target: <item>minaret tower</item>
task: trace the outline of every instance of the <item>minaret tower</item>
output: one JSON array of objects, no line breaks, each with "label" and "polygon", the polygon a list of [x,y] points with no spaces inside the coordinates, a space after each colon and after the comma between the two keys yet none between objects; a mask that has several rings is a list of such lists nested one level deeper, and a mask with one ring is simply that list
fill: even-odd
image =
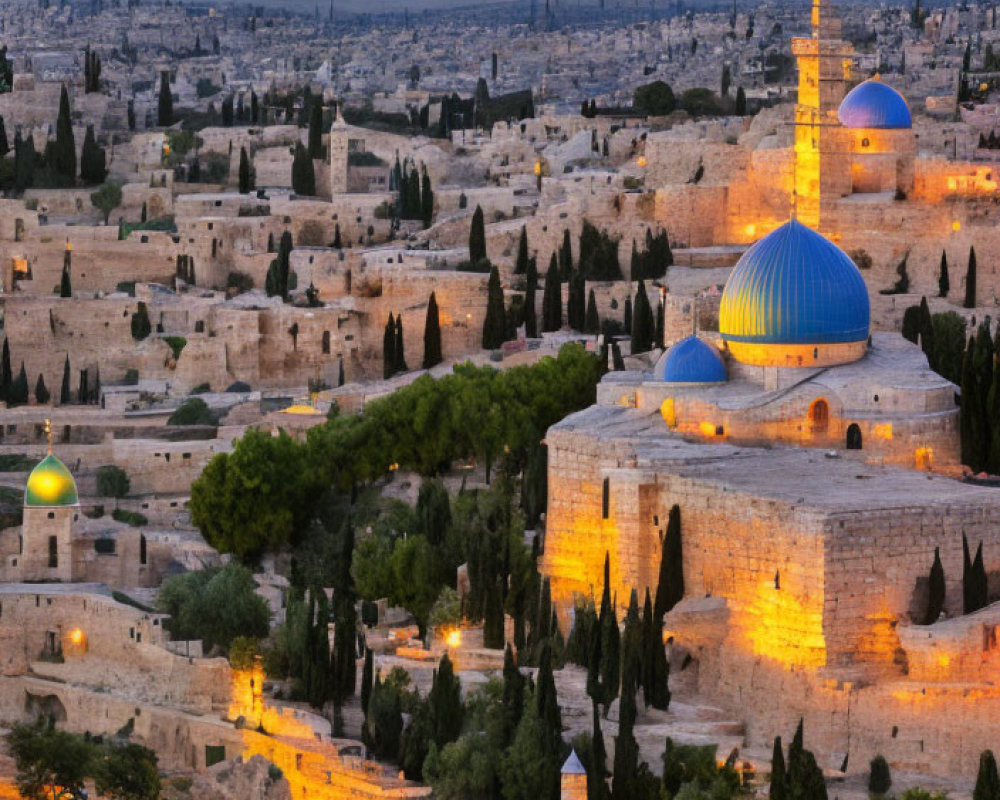
[{"label": "minaret tower", "polygon": [[348,164],[349,142],[349,130],[345,121],[341,115],[339,105],[337,105],[335,113],[335,117],[331,127],[329,138],[330,164],[330,181],[332,196],[348,192]]},{"label": "minaret tower", "polygon": [[839,106],[844,97],[853,53],[852,47],[841,39],[841,22],[834,9],[832,0],[812,0],[812,37],[792,40],[792,50],[797,59],[799,72],[798,101],[795,111],[795,157],[793,206],[800,222],[822,233],[831,234],[835,227],[832,206],[833,202],[851,193],[851,177],[845,137],[837,116]]}]

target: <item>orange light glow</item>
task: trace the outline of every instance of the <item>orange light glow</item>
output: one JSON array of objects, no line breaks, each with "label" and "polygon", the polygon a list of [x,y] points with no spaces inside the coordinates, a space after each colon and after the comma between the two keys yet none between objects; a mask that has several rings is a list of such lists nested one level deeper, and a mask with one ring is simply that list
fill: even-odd
[{"label": "orange light glow", "polygon": [[541,176],[542,172],[542,165],[540,161],[536,161],[534,165],[534,174],[537,176]]},{"label": "orange light glow", "polygon": [[717,435],[716,432],[717,429],[715,424],[706,421],[699,423],[699,430],[702,435],[707,436],[713,436]]},{"label": "orange light glow", "polygon": [[960,221],[956,220],[952,222],[952,228],[953,232],[958,232],[960,231],[962,226]]},{"label": "orange light glow", "polygon": [[893,437],[893,430],[891,422],[874,425],[873,434],[877,437],[887,441],[891,441]]},{"label": "orange light glow", "polygon": [[676,415],[674,399],[672,398],[666,398],[662,403],[660,409],[661,416],[668,427],[672,428],[676,426]]},{"label": "orange light glow", "polygon": [[446,645],[450,648],[457,648],[461,646],[462,640],[461,630],[454,629],[447,633],[445,639]]},{"label": "orange light glow", "polygon": [[933,448],[927,447],[920,447],[915,450],[915,469],[929,471],[933,469],[934,461],[934,453]]},{"label": "orange light glow", "polygon": [[68,251],[72,251],[73,247],[71,242],[68,239],[64,248]]},{"label": "orange light glow", "polygon": [[74,628],[69,635],[70,642],[74,645],[78,646],[83,643],[84,638],[84,634],[82,630],[78,628]]},{"label": "orange light glow", "polygon": [[645,168],[648,162],[645,156],[640,156],[637,160],[637,165],[641,168]]},{"label": "orange light glow", "polygon": [[744,232],[748,238],[753,238],[756,234],[757,229],[755,224],[750,223],[745,226]]}]

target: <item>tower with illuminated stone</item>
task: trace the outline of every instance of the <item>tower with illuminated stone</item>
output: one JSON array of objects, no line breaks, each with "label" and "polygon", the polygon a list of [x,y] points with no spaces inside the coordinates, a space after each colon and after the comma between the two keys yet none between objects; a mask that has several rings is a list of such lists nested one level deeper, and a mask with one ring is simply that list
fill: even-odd
[{"label": "tower with illuminated stone", "polygon": [[49,443],[48,454],[31,472],[26,485],[24,497],[21,549],[17,572],[21,580],[28,582],[49,581],[70,582],[73,578],[72,549],[72,525],[79,508],[77,488],[73,477],[67,468],[52,452],[51,423],[47,420],[45,424]]},{"label": "tower with illuminated stone", "polygon": [[587,800],[587,776],[586,771],[573,749],[563,765],[561,771],[560,790],[560,800]]},{"label": "tower with illuminated stone", "polygon": [[350,141],[348,127],[340,112],[338,106],[335,111],[335,118],[330,129],[329,140],[330,162],[330,183],[332,196],[348,192],[348,178]]},{"label": "tower with illuminated stone", "polygon": [[850,45],[841,39],[841,22],[834,9],[832,0],[812,0],[812,37],[793,39],[792,50],[797,60],[799,73],[798,100],[795,110],[795,135],[794,202],[798,219],[804,224],[820,232],[829,233],[834,229],[833,204],[852,191],[850,165],[845,139],[837,113],[845,94],[853,50]]}]

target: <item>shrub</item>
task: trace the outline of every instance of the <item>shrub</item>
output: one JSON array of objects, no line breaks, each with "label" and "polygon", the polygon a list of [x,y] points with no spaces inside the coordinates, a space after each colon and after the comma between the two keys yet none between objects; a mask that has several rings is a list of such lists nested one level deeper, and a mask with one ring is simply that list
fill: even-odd
[{"label": "shrub", "polygon": [[123,509],[115,509],[112,513],[112,518],[116,521],[127,524],[134,527],[140,527],[148,524],[148,518],[141,513],[133,512]]},{"label": "shrub", "polygon": [[196,395],[203,394],[212,392],[211,391],[210,383],[206,382],[198,385],[191,389],[190,395]]},{"label": "shrub", "polygon": [[125,385],[134,386],[138,384],[139,378],[139,373],[137,369],[129,368],[126,372],[122,382]]},{"label": "shrub", "polygon": [[15,472],[30,471],[38,463],[38,459],[30,457],[24,454],[0,454],[0,472]]},{"label": "shrub", "polygon": [[241,381],[237,381],[227,387],[226,392],[243,393],[251,392],[252,390],[249,384]]},{"label": "shrub", "polygon": [[271,781],[276,782],[283,778],[283,774],[280,768],[276,765],[272,763],[268,767],[268,776]]},{"label": "shrub", "polygon": [[199,398],[192,398],[187,400],[172,413],[167,422],[168,425],[217,425],[217,417],[204,401]]},{"label": "shrub", "polygon": [[245,636],[237,636],[232,641],[229,648],[229,658],[232,668],[236,670],[247,670],[252,669],[254,658],[260,651],[258,642],[256,639]]},{"label": "shrub", "polygon": [[242,271],[230,271],[227,277],[226,288],[233,288],[239,293],[247,292],[254,288],[254,282],[252,276]]},{"label": "shrub", "polygon": [[131,297],[135,298],[135,293],[136,281],[124,281],[116,283],[116,291],[124,293]]},{"label": "shrub", "polygon": [[175,360],[179,359],[180,355],[187,343],[186,338],[179,336],[165,336],[161,339],[170,347],[173,352],[173,356]]},{"label": "shrub", "polygon": [[872,794],[881,796],[886,794],[891,787],[892,783],[891,775],[889,766],[883,755],[877,755],[870,761],[870,771],[868,788]]}]

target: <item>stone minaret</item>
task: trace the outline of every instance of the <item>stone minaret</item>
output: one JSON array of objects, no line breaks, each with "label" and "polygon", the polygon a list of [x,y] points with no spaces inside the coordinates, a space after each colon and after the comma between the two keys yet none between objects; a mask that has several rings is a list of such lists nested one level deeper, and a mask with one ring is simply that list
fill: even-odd
[{"label": "stone minaret", "polygon": [[349,130],[341,114],[338,105],[329,135],[330,165],[330,179],[332,196],[348,192],[348,170]]},{"label": "stone minaret", "polygon": [[52,454],[51,423],[47,420],[45,424],[49,442],[49,453],[31,472],[26,486],[23,513],[21,551],[16,572],[23,581],[55,581],[70,582],[73,576],[71,528],[79,507],[75,481],[66,466]]},{"label": "stone minaret", "polygon": [[793,203],[798,219],[804,224],[823,233],[833,233],[836,226],[831,203],[851,193],[851,176],[845,136],[837,116],[839,106],[844,96],[853,52],[851,46],[841,40],[841,22],[834,9],[832,0],[812,0],[812,36],[807,39],[793,39],[792,50],[797,59],[799,72],[798,101],[795,111],[795,142]]},{"label": "stone minaret", "polygon": [[561,769],[561,800],[587,800],[587,778],[586,771],[573,750]]}]

